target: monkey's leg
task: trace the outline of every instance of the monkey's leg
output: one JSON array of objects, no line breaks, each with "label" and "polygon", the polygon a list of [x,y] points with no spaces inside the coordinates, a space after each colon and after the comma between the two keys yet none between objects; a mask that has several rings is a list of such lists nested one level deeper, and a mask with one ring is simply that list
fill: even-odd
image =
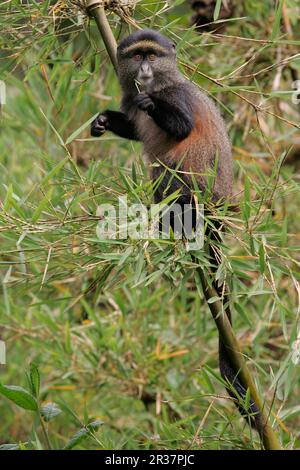
[{"label": "monkey's leg", "polygon": [[[233,366],[227,350],[221,338],[219,336],[219,366],[222,378],[230,384],[233,388],[226,387],[227,392],[234,400],[234,402],[240,413],[249,423],[249,424],[261,434],[262,432],[262,424],[260,411],[252,397],[250,397],[248,410],[244,409],[242,402],[245,401],[247,391],[240,381],[238,372]],[[219,257],[213,247],[213,242],[221,242],[221,236],[219,231],[220,227],[216,226],[215,229],[210,230],[209,236],[210,240],[209,249],[210,255],[212,262],[212,272],[215,273],[220,263]],[[220,285],[215,281],[212,282],[213,287],[217,294],[221,298],[225,313],[232,325],[232,317],[229,302],[228,291],[224,285]]]},{"label": "monkey's leg", "polygon": [[[260,411],[252,397],[250,397],[248,410],[246,410],[242,403],[246,398],[247,391],[239,379],[239,372],[233,365],[227,350],[221,338],[219,338],[219,365],[222,378],[229,384],[226,388],[228,393],[234,400],[234,402],[242,416],[247,419],[252,427],[254,427],[262,436],[262,419]],[[231,312],[229,304],[229,295],[223,284],[220,287],[214,279],[214,275],[217,270],[221,260],[217,252],[217,244],[221,242],[220,225],[215,222],[213,228],[209,228],[206,233],[209,240],[208,244],[211,263],[211,271],[209,274],[212,280],[212,285],[215,291],[220,298],[226,314],[231,324]],[[160,202],[169,192],[172,193],[178,189],[177,180],[167,173],[166,170],[159,167],[155,167],[152,172],[153,179],[158,179],[160,183],[157,188],[154,196],[156,203]],[[180,204],[183,210],[190,206],[190,210],[184,215],[183,221],[185,225],[185,216],[192,217],[192,223],[195,230],[197,218],[191,203],[191,193],[178,198],[176,202]],[[170,218],[170,224],[174,232],[174,220]],[[197,259],[192,255],[192,260],[197,264]],[[162,226],[160,222],[160,230],[162,230]],[[199,267],[199,273],[203,270]]]}]

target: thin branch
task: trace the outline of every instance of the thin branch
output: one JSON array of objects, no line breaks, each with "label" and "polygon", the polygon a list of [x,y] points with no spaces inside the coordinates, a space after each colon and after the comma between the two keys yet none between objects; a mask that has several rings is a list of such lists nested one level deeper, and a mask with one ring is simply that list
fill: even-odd
[{"label": "thin branch", "polygon": [[105,13],[102,1],[96,0],[86,0],[86,8],[88,15],[92,16],[95,20],[104,43],[109,56],[117,74],[117,57],[116,52],[117,48],[117,44],[111,29]]},{"label": "thin branch", "polygon": [[227,315],[222,313],[222,305],[220,301],[211,302],[211,298],[215,297],[216,293],[208,284],[202,268],[198,268],[198,272],[200,277],[204,295],[216,324],[219,332],[220,337],[224,343],[233,365],[235,369],[239,371],[239,377],[244,387],[250,390],[251,395],[261,413],[263,430],[262,437],[263,444],[266,450],[280,450],[281,448],[277,437],[268,421],[268,416],[265,412],[263,402],[258,392],[239,346],[238,341],[234,333]]}]

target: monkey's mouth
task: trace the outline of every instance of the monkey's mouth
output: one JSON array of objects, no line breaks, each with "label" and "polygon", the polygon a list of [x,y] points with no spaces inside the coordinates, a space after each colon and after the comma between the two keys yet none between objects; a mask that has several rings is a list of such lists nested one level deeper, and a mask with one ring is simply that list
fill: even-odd
[{"label": "monkey's mouth", "polygon": [[143,75],[145,76],[140,76],[139,79],[139,83],[140,81],[141,85],[147,86],[148,85],[152,82],[153,78],[153,76],[151,75]]}]

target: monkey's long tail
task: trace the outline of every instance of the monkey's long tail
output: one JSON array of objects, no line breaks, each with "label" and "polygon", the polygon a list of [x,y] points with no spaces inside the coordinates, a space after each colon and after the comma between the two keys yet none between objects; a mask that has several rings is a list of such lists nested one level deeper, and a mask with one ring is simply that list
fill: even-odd
[{"label": "monkey's long tail", "polygon": [[[239,375],[239,371],[235,369],[230,358],[228,351],[220,336],[219,337],[219,365],[222,378],[228,383],[228,387],[226,387],[227,392],[234,400],[234,402],[240,413],[247,421],[250,426],[256,430],[257,430],[261,437],[263,433],[263,421],[261,412],[251,395],[249,401],[247,409],[246,406],[246,402],[247,390],[241,382]],[[224,286],[219,286],[213,281],[213,287],[217,294],[222,299],[222,303],[225,307],[225,312],[232,326],[231,312],[228,299],[228,295]],[[199,268],[200,278],[203,276],[203,272],[201,268]],[[214,259],[216,261],[215,256]]]},{"label": "monkey's long tail", "polygon": [[[225,387],[228,393],[234,400],[234,402],[242,416],[247,420],[249,424],[261,434],[262,432],[262,418],[261,413],[252,396],[250,397],[248,409],[245,408],[245,404],[247,391],[240,381],[239,375],[239,371],[235,370],[227,350],[220,336],[219,337],[219,366],[222,378],[229,383],[231,388]],[[230,323],[232,326],[232,318],[231,309],[229,303],[229,298],[225,285],[218,286],[216,282],[213,282],[213,286],[215,291],[222,300],[223,305],[225,305],[225,312]],[[213,260],[217,261],[215,255]]]},{"label": "monkey's long tail", "polygon": [[238,371],[235,371],[225,346],[220,337],[219,340],[219,365],[222,378],[229,384],[226,388],[227,392],[234,400],[234,402],[242,416],[247,420],[248,424],[262,435],[263,429],[262,416],[258,407],[252,397],[250,397],[248,408],[247,410],[244,403],[245,403],[247,391],[240,381]]},{"label": "monkey's long tail", "polygon": [[[240,413],[247,421],[250,426],[258,431],[261,438],[263,435],[264,427],[262,413],[251,395],[246,401],[247,395],[247,390],[241,379],[239,372],[233,364],[228,350],[219,335],[219,364],[221,375],[224,380],[228,385],[226,389],[228,393],[234,400],[234,402]],[[224,307],[224,311],[231,325],[232,325],[232,318],[228,293],[224,285],[218,286],[218,284],[214,279],[214,275],[218,268],[220,261],[214,248],[214,243],[221,243],[220,226],[215,221],[215,230],[207,229],[207,234],[210,239],[209,248],[209,253],[211,260],[211,268],[212,272],[208,274],[212,280],[212,287],[220,299]],[[203,278],[204,274],[202,268],[199,266],[198,270],[203,287],[205,297],[206,295],[205,281]],[[208,298],[206,298],[209,307],[211,310],[211,305]],[[193,261],[197,263],[197,260],[192,256]],[[197,219],[194,213],[195,221]]]}]

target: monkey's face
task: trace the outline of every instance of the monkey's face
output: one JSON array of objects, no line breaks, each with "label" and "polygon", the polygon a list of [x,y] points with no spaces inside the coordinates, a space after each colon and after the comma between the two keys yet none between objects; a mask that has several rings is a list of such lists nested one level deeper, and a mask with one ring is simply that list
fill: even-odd
[{"label": "monkey's face", "polygon": [[144,89],[150,88],[153,81],[154,75],[154,63],[158,57],[153,53],[147,54],[149,55],[135,54],[132,59],[138,64],[137,75],[136,79],[139,85]]},{"label": "monkey's face", "polygon": [[160,87],[166,79],[168,74],[174,74],[174,70],[176,69],[176,58],[175,49],[168,54],[154,49],[135,49],[132,53],[124,55],[118,57],[119,67],[119,77],[122,85],[128,89],[129,87],[137,92],[142,91],[150,92],[154,91]]},{"label": "monkey's face", "polygon": [[118,61],[118,72],[121,85],[124,90],[131,95],[143,91],[150,93],[155,91],[165,86],[178,73],[176,63],[176,47],[174,43],[167,38],[156,31],[149,29],[136,31],[122,40],[118,47],[117,53]]}]

